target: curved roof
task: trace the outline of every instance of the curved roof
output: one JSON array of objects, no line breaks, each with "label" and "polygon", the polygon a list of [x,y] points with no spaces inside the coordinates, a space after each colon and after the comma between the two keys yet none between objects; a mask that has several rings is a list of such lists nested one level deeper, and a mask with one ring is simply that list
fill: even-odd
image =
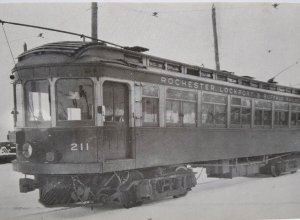
[{"label": "curved roof", "polygon": [[60,41],[62,42],[58,42],[46,44],[38,47],[36,47],[25,52],[18,56],[19,61],[26,57],[26,56],[34,54],[39,54],[50,53],[63,54],[68,56],[72,56],[82,49],[88,46],[93,45],[104,45],[101,43],[90,42],[76,41]]},{"label": "curved roof", "polygon": [[[300,95],[300,90],[298,89],[286,86],[280,86],[270,82],[264,82],[245,76],[244,77],[235,75],[233,73],[225,71],[218,71],[198,66],[191,65],[167,59],[141,53],[147,48],[139,47],[122,47],[124,48],[110,47],[106,46],[106,44],[97,42],[71,41],[61,41],[47,44],[31,49],[21,54],[18,58],[18,67],[30,65],[50,64],[76,62],[97,62],[99,61],[112,62],[133,67],[138,67],[159,73],[168,73],[176,75],[176,73],[199,77],[204,78],[208,78],[215,81],[226,81],[226,83],[236,84],[239,86],[254,87],[255,89],[272,90],[286,93],[290,93]],[[42,55],[47,55],[46,57]]]}]

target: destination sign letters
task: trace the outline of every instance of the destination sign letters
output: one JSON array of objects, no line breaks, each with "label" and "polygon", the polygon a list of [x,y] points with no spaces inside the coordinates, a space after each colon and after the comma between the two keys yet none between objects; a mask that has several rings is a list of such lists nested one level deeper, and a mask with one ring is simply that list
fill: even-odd
[{"label": "destination sign letters", "polygon": [[265,93],[258,91],[254,91],[226,86],[209,83],[198,81],[189,80],[172,77],[168,77],[162,76],[161,77],[160,83],[167,85],[180,87],[207,91],[211,92],[215,92],[224,94],[228,94],[253,98],[271,100],[276,101],[289,102],[300,103],[300,99],[298,98],[283,96]]}]

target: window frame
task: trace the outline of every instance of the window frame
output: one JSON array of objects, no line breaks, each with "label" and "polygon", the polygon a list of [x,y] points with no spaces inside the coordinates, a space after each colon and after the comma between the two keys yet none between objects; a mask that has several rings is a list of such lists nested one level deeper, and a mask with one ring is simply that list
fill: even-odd
[{"label": "window frame", "polygon": [[[166,127],[197,127],[198,115],[198,110],[197,112],[198,104],[198,95],[197,91],[193,90],[185,90],[171,87],[167,87],[165,90],[166,94],[165,103],[165,121]],[[178,102],[179,104],[179,122],[177,123],[173,123],[167,122],[167,102],[169,101],[174,102]],[[195,106],[195,122],[193,123],[184,123],[183,120],[184,116],[183,111],[183,107],[184,103],[193,103]],[[194,93],[195,97],[195,100],[188,100],[172,98],[168,98],[167,93],[168,90],[173,90],[177,91],[184,92]]]},{"label": "window frame", "polygon": [[[201,99],[201,124],[203,127],[220,128],[227,128],[228,122],[228,98],[229,96],[225,94],[216,93],[210,92],[202,92]],[[213,123],[203,123],[203,108],[204,104],[214,105],[213,106],[214,110]],[[215,114],[216,112],[216,105],[224,106],[226,110],[225,115],[225,120],[226,118],[225,124],[216,124]],[[215,102],[208,102],[204,101],[204,96],[205,94],[214,95],[225,97],[225,102],[224,104]]]},{"label": "window frame", "polygon": [[155,59],[149,59],[148,64],[149,67],[152,68],[164,70],[166,70],[166,63],[164,61]]},{"label": "window frame", "polygon": [[[259,99],[255,99],[252,101],[254,101],[253,118],[253,124],[254,128],[267,128],[271,129],[272,128],[273,120],[273,102],[271,101]],[[270,119],[271,124],[269,125],[265,125],[264,122],[264,113],[268,111],[272,112],[271,113],[271,121]],[[262,115],[261,124],[257,125],[256,123],[255,125],[256,117],[255,119],[256,114],[256,110],[258,110],[262,111]],[[256,101],[260,101],[264,102],[269,103],[271,104],[271,108],[260,107],[256,107]]]},{"label": "window frame", "polygon": [[[160,115],[160,106],[159,108],[160,102],[160,89],[158,85],[154,84],[143,84],[141,87],[141,109],[142,113],[141,120],[142,127],[159,127],[160,123],[160,119],[159,121]],[[157,100],[157,123],[151,122],[145,122],[144,120],[143,113],[143,107],[144,99],[148,99]],[[156,96],[144,95],[143,92],[143,87],[146,86],[152,86],[156,87],[158,91],[158,95]]]},{"label": "window frame", "polygon": [[[277,128],[288,128],[289,126],[289,114],[290,110],[289,103],[287,102],[274,102],[274,120],[273,118],[274,123],[274,127]],[[276,124],[276,113],[283,113],[284,111],[285,115],[287,112],[287,124],[285,125]],[[278,103],[283,104],[287,104],[288,109],[287,110],[285,109],[277,108],[276,104],[280,104]]]},{"label": "window frame", "polygon": [[[34,79],[26,80],[23,85],[22,83],[23,99],[23,109],[24,113],[23,114],[25,125],[27,127],[51,127],[52,123],[53,111],[52,113],[51,106],[52,102],[51,104],[52,99],[51,94],[51,84],[49,79],[47,78],[36,78],[38,79]],[[27,103],[28,105],[28,98],[26,88],[27,83],[32,82],[36,82],[38,81],[47,81],[48,83],[48,90],[49,102],[49,106],[50,120],[46,121],[29,121],[28,118],[28,114],[27,112],[28,108]]]},{"label": "window frame", "polygon": [[[300,105],[295,104],[291,104],[290,109],[291,115],[290,120],[290,124],[292,128],[299,128],[300,126]],[[293,113],[296,114],[296,125],[293,125],[292,122],[292,117]],[[294,111],[293,109],[294,105],[296,108],[299,108],[299,110],[295,109]]]},{"label": "window frame", "polygon": [[[56,121],[56,125],[59,126],[78,126],[76,125],[85,126],[94,126],[95,124],[96,119],[95,118],[95,84],[92,78],[90,77],[74,77],[70,78],[66,77],[61,77],[63,78],[58,78],[55,82],[54,89],[55,87],[55,93],[54,91],[55,97],[55,103],[56,109],[55,107]],[[59,120],[58,113],[58,96],[57,92],[58,82],[61,80],[75,80],[82,79],[86,79],[91,81],[92,83],[92,110],[92,119],[84,120]]]},{"label": "window frame", "polygon": [[[16,82],[13,87],[14,105],[14,111],[12,112],[14,115],[14,126],[17,127],[24,127],[25,125],[25,107],[24,88],[24,84],[20,82]],[[19,85],[20,86],[19,93],[17,88]],[[21,118],[22,120],[19,119]]]},{"label": "window frame", "polygon": [[[230,127],[233,128],[251,128],[252,120],[253,116],[252,115],[252,104],[253,100],[251,98],[238,96],[231,95],[230,106]],[[232,114],[231,116],[232,111],[232,107],[236,107],[235,108],[239,107],[240,109],[239,115],[240,119],[240,123],[238,124],[233,124],[232,121]],[[250,123],[248,124],[243,124],[242,116],[243,114],[243,110],[244,110],[246,109],[250,110]],[[239,98],[241,100],[241,104],[239,105],[233,105],[232,103],[232,99],[234,98]],[[243,106],[243,100],[250,100],[250,107]]]}]

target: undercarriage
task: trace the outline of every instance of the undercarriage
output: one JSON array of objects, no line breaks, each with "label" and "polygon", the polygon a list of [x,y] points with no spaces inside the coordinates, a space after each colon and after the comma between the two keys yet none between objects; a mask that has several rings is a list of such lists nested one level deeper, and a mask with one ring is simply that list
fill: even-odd
[{"label": "undercarriage", "polygon": [[119,202],[124,208],[129,208],[141,205],[145,200],[154,200],[166,197],[172,197],[176,198],[186,195],[196,184],[196,179],[193,171],[185,166],[178,166],[176,167],[161,167],[148,169],[116,172],[104,174],[82,175],[36,175],[34,180],[24,179],[20,179],[20,187],[21,191],[26,192],[34,190],[35,188],[39,189],[40,195],[40,202],[46,206],[66,206],[79,205],[102,204],[113,202]]},{"label": "undercarriage", "polygon": [[[77,206],[99,204],[104,204],[113,202],[117,202],[126,208],[129,208],[141,205],[144,201],[153,200],[169,197],[177,198],[186,195],[196,184],[196,178],[193,170],[184,165],[178,166],[171,166],[112,172],[100,174],[89,174],[49,175],[51,174],[35,175],[35,180],[27,178],[20,179],[20,192],[28,192],[39,188],[39,201],[44,205],[48,207],[55,206]],[[192,167],[201,167],[206,168],[207,177],[230,178],[241,176],[250,176],[254,174],[264,174],[271,175],[275,177],[285,173],[295,173],[299,167],[300,161],[300,153],[287,153],[283,154],[226,160],[211,161],[199,164],[191,164]]]}]

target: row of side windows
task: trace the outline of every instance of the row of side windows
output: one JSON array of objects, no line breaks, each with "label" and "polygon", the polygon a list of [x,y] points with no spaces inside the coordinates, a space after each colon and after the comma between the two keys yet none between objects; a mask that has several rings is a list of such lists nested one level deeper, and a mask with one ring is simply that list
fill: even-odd
[{"label": "row of side windows", "polygon": [[[253,120],[253,124],[255,127],[266,128],[271,128],[273,123],[274,127],[289,127],[289,115],[291,110],[290,126],[295,127],[300,127],[300,105],[292,104],[289,110],[289,103],[279,102],[275,102],[264,100],[260,100],[243,97],[236,97],[232,96],[229,103],[228,96],[219,94],[203,93],[201,99],[201,116],[200,120],[203,127],[227,127],[228,122],[231,127],[241,127],[250,128]],[[197,122],[197,109],[198,101],[197,93],[192,91],[183,91],[170,88],[166,90],[166,99],[164,116],[165,118],[166,126],[172,127],[181,126],[196,126]],[[143,126],[159,126],[159,88],[155,85],[144,85],[142,91],[142,116]],[[230,107],[229,109],[228,106],[230,102]],[[228,113],[228,108],[230,112]]]},{"label": "row of side windows", "polygon": [[[300,105],[284,103],[285,102],[274,102],[263,100],[258,100],[242,97],[232,97],[228,101],[228,96],[219,94],[205,93],[205,91],[199,99],[197,91],[186,91],[170,88],[166,90],[165,99],[165,109],[163,113],[159,111],[160,93],[158,86],[147,84],[142,87],[142,126],[159,126],[159,113],[163,114],[167,126],[195,126],[200,123],[205,127],[227,127],[227,123],[232,127],[251,127],[252,121],[255,127],[271,128],[273,122],[274,127],[300,127]],[[59,79],[56,83],[56,97],[57,117],[58,121],[70,121],[75,120],[92,121],[94,117],[94,86],[92,80],[83,78],[79,79]],[[51,117],[50,86],[48,80],[37,80],[35,81],[26,81],[24,89],[24,95],[27,121],[50,121]],[[113,108],[106,106],[106,122],[114,114],[114,118],[118,119],[123,113],[121,103],[117,95],[114,95]],[[23,96],[21,84],[16,85],[18,121],[22,121],[22,102],[20,98]],[[199,110],[198,100],[202,102]],[[113,97],[107,94],[104,97]],[[199,118],[198,111],[202,112]],[[106,93],[112,93],[108,89]],[[230,102],[230,108],[227,107]],[[116,90],[113,94],[117,94]]]}]

